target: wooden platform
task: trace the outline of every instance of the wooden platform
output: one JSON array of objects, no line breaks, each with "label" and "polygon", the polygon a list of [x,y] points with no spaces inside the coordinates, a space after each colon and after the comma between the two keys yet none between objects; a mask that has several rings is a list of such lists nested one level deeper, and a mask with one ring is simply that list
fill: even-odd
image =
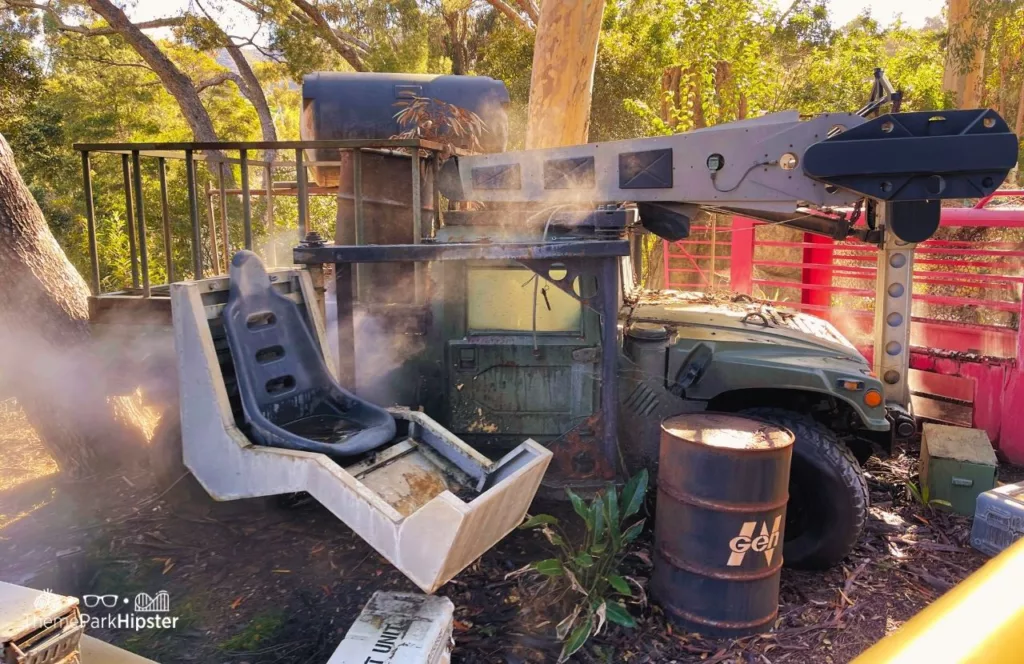
[{"label": "wooden platform", "polygon": [[170,327],[172,324],[169,285],[152,287],[150,297],[143,297],[141,290],[130,290],[108,293],[97,296],[90,296],[88,300],[90,323],[96,324],[145,325],[164,325]]}]

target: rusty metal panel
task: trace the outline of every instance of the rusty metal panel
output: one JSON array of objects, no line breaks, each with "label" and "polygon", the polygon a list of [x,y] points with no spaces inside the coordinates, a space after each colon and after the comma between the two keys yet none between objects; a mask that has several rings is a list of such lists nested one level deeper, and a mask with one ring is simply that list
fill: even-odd
[{"label": "rusty metal panel", "polygon": [[[558,436],[574,427],[574,418],[592,413],[595,384],[593,375],[595,364],[581,362],[580,369],[574,372],[573,352],[582,346],[577,342],[566,346],[565,340],[543,339],[537,356],[529,344],[512,343],[514,338],[493,337],[486,339],[455,340],[449,343],[449,358],[448,387],[451,407],[449,427],[456,435],[483,437],[513,433],[517,436]],[[580,384],[573,389],[574,377]]]},{"label": "rusty metal panel", "polygon": [[[421,169],[419,190],[426,193],[416,205],[409,155],[378,151],[363,151],[357,158],[353,152],[340,153],[337,186],[337,210],[335,243],[345,245],[389,245],[418,243],[414,227],[414,205],[419,208],[421,218],[428,228],[434,222],[434,182],[432,169]],[[410,263],[387,265],[359,265],[359,302],[378,304],[410,304],[415,302],[415,267]]]}]

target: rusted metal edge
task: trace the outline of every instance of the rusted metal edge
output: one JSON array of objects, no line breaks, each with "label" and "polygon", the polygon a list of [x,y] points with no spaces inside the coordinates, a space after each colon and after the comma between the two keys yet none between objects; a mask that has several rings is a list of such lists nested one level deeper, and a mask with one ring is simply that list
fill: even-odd
[{"label": "rusted metal edge", "polygon": [[664,493],[670,498],[694,506],[714,511],[733,513],[748,513],[773,510],[783,508],[789,501],[788,490],[785,497],[777,501],[765,503],[741,503],[713,502],[693,495],[675,488],[671,488],[659,482],[658,491]]},{"label": "rusted metal edge", "polygon": [[744,572],[740,571],[732,572],[717,570],[685,561],[666,550],[662,544],[656,547],[656,554],[660,556],[673,566],[701,576],[720,580],[733,581],[755,581],[769,577],[781,571],[782,565],[782,556],[778,556],[778,562],[771,566],[762,570]]},{"label": "rusted metal edge", "polygon": [[[771,447],[731,448],[715,447],[699,442],[680,437],[665,428],[664,424],[669,420],[690,415],[728,415],[736,417],[734,413],[725,413],[717,411],[702,411],[698,413],[685,413],[665,419],[660,426],[662,434],[670,436],[673,442],[682,443],[703,449],[712,449],[724,455],[737,456],[755,454],[777,453],[781,450],[795,445],[795,434],[791,431],[772,422],[758,418],[741,415],[743,419],[758,423],[768,427],[788,433],[791,441],[785,446]],[[671,321],[655,321],[662,322],[671,324]]]},{"label": "rusted metal edge", "polygon": [[376,245],[351,246],[347,245],[329,245],[314,247],[300,246],[293,249],[293,260],[299,264],[378,262],[425,262],[445,260],[550,260],[562,258],[602,258],[628,255],[629,248],[627,240],[569,240],[552,242],[488,243],[483,242]]},{"label": "rusted metal edge", "polygon": [[336,140],[286,141],[239,141],[193,142],[117,143],[76,143],[72,146],[74,150],[92,152],[119,152],[169,150],[177,151],[186,150],[270,150],[330,148],[345,149],[382,147],[389,148],[416,148],[440,152],[447,149],[454,155],[467,155],[475,153],[428,140],[420,139],[342,139]]},{"label": "rusted metal edge", "polygon": [[706,625],[710,627],[722,629],[737,629],[737,630],[757,628],[774,622],[778,616],[778,611],[777,607],[767,618],[750,621],[727,621],[708,619],[686,611],[677,608],[667,604],[663,604],[662,609],[687,622]]}]

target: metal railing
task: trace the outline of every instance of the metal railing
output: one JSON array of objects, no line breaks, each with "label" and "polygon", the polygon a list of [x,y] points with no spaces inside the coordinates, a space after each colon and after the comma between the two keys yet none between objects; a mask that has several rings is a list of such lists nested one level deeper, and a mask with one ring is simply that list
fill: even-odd
[{"label": "metal railing", "polygon": [[[341,187],[310,185],[307,169],[313,167],[340,167],[343,153],[352,153],[352,190],[356,244],[363,243],[365,218],[363,194],[362,157],[366,151],[400,151],[410,157],[412,190],[410,219],[414,243],[419,243],[423,236],[421,176],[425,161],[436,171],[439,167],[443,152],[453,150],[435,142],[417,139],[242,142],[92,143],[75,144],[73,148],[81,153],[90,264],[90,283],[93,295],[103,295],[93,185],[92,157],[97,154],[120,154],[125,206],[125,214],[132,285],[129,294],[149,298],[153,295],[142,177],[143,158],[155,159],[160,190],[160,216],[167,283],[172,283],[184,275],[176,274],[173,258],[173,229],[168,195],[167,160],[184,160],[190,228],[192,279],[201,279],[208,266],[215,274],[227,271],[231,251],[227,200],[231,196],[240,196],[244,249],[254,250],[252,196],[262,196],[266,202],[266,221],[272,243],[274,224],[274,197],[297,196],[297,243],[306,237],[309,221],[309,197],[315,195],[339,196]],[[209,181],[204,191],[199,190],[196,165],[199,161],[211,164],[211,181],[215,172],[217,184],[214,188]],[[252,155],[258,151],[294,154],[294,161],[260,159]],[[338,160],[309,160],[310,151],[325,151],[338,150]],[[275,169],[294,169],[295,182],[275,182]],[[253,189],[250,180],[250,167],[262,168],[262,188]],[[228,187],[229,169],[237,164],[240,171],[239,186]],[[206,224],[200,216],[200,196],[206,197]],[[204,262],[204,229],[209,242],[210,260]],[[219,204],[219,211],[214,208],[215,198]],[[219,226],[214,212],[219,212]]]}]

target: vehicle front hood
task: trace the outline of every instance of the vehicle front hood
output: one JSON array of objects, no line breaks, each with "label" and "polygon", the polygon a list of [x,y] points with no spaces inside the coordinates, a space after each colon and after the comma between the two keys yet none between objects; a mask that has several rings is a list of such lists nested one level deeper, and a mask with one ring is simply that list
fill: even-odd
[{"label": "vehicle front hood", "polygon": [[864,363],[864,358],[850,342],[830,323],[817,317],[752,299],[743,295],[713,295],[701,293],[674,291],[642,291],[634,301],[626,304],[632,308],[629,321],[657,322],[680,327],[728,331],[734,340],[738,337],[753,343],[766,343],[821,350]]}]

